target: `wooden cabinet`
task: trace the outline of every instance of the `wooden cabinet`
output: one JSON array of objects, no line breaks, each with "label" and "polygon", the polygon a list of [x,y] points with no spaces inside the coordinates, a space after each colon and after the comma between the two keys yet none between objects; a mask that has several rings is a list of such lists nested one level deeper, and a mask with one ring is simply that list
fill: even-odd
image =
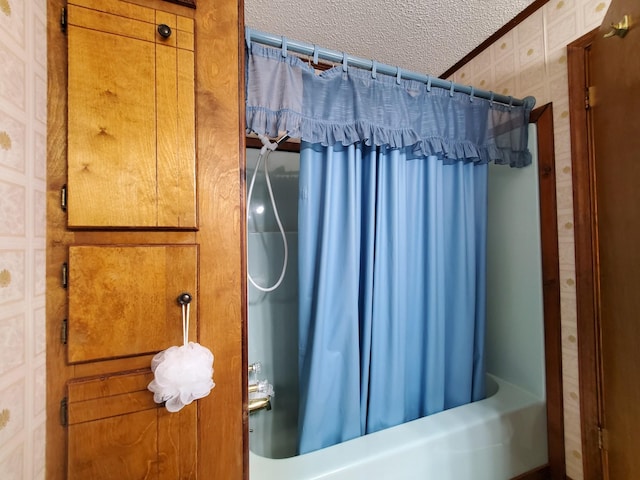
[{"label": "wooden cabinet", "polygon": [[[241,480],[248,475],[248,416],[246,410],[246,368],[244,326],[243,204],[241,127],[243,115],[241,56],[243,41],[241,5],[237,0],[200,1],[196,9],[164,0],[47,0],[48,35],[47,210],[47,425],[46,459],[48,480],[93,479]],[[155,402],[147,387],[152,377],[150,366],[154,353],[182,342],[181,308],[176,299],[184,291],[192,294],[189,338],[210,349],[215,356],[214,388],[209,395],[173,414]],[[171,28],[168,38],[157,33],[159,24]],[[67,185],[66,209],[60,205],[61,190]],[[66,10],[66,29],[60,29],[60,11]]]},{"label": "wooden cabinet", "polygon": [[116,0],[71,0],[67,8],[68,65],[68,227],[89,227],[196,228],[195,110],[194,105],[194,21],[189,18]]}]

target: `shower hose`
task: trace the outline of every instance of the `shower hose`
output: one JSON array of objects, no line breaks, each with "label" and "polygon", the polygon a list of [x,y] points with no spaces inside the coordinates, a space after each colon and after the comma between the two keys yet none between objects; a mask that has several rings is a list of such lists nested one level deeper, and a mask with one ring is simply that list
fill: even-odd
[{"label": "shower hose", "polygon": [[281,142],[285,141],[290,136],[284,135],[275,142],[271,142],[265,135],[257,134],[263,144],[251,179],[247,199],[247,231],[248,227],[249,215],[253,190],[258,170],[262,161],[264,160],[264,168],[265,180],[275,218],[283,241],[284,253],[281,273],[278,279],[274,285],[266,287],[257,284],[252,277],[247,268],[247,273],[250,283],[257,289],[262,292],[271,292],[277,289],[282,283],[286,273],[288,258],[288,245],[283,226],[279,216],[275,200],[269,175],[268,162],[269,154],[277,148]]}]

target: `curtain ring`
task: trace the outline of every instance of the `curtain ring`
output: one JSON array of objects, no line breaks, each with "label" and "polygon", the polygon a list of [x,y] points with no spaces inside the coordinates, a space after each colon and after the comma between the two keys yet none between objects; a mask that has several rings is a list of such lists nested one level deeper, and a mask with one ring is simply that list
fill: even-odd
[{"label": "curtain ring", "polygon": [[318,45],[314,44],[313,47],[314,47],[313,54],[313,63],[317,65],[319,61],[319,56]]},{"label": "curtain ring", "polygon": [[490,108],[493,108],[494,99],[494,95],[495,95],[493,91],[490,91]]},{"label": "curtain ring", "polygon": [[245,27],[245,41],[247,48],[250,48],[251,46],[251,31],[250,27]]},{"label": "curtain ring", "polygon": [[510,111],[513,107],[513,97],[511,96],[509,96],[509,104],[508,104]]},{"label": "curtain ring", "polygon": [[343,72],[347,72],[348,68],[348,62],[347,53],[345,52],[343,52],[343,57],[342,68]]},{"label": "curtain ring", "polygon": [[431,91],[432,84],[431,86],[432,80],[432,78],[429,74],[428,77],[427,83],[426,87],[428,93],[429,92]]},{"label": "curtain ring", "polygon": [[400,67],[399,66],[395,68],[397,68],[396,83],[399,84],[401,83],[401,73],[402,71]]},{"label": "curtain ring", "polygon": [[372,71],[371,75],[373,79],[375,79],[377,75],[377,61],[373,60],[372,61]]},{"label": "curtain ring", "polygon": [[474,88],[473,86],[469,87],[471,88],[470,97],[470,102],[473,102],[474,98]]},{"label": "curtain ring", "polygon": [[450,97],[453,97],[455,90],[455,85],[452,81],[450,87],[450,93],[449,91]]},{"label": "curtain ring", "polygon": [[287,56],[287,51],[288,45],[287,38],[283,36],[282,39],[282,49],[281,51],[282,57],[286,58]]}]

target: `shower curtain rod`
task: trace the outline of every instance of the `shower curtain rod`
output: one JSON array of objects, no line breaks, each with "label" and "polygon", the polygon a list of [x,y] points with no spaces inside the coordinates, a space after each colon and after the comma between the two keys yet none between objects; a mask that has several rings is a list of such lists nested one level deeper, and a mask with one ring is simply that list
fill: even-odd
[{"label": "shower curtain rod", "polygon": [[533,109],[535,102],[535,98],[531,96],[519,99],[489,91],[483,90],[434,77],[402,69],[370,60],[354,57],[342,52],[334,51],[303,42],[289,39],[285,37],[258,31],[245,27],[245,40],[248,46],[251,41],[312,57],[314,63],[318,63],[318,58],[335,63],[342,63],[363,69],[377,72],[402,79],[418,81],[431,86],[462,93],[508,105],[523,106]]}]

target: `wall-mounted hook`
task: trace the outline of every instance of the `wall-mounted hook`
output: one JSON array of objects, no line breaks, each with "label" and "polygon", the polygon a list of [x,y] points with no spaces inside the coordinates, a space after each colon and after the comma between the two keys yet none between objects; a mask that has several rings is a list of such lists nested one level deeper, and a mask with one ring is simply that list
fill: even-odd
[{"label": "wall-mounted hook", "polygon": [[604,38],[609,38],[614,36],[618,36],[622,38],[627,34],[630,27],[630,23],[631,23],[629,15],[624,15],[622,20],[616,24],[611,22],[611,31],[610,31],[604,35]]}]

